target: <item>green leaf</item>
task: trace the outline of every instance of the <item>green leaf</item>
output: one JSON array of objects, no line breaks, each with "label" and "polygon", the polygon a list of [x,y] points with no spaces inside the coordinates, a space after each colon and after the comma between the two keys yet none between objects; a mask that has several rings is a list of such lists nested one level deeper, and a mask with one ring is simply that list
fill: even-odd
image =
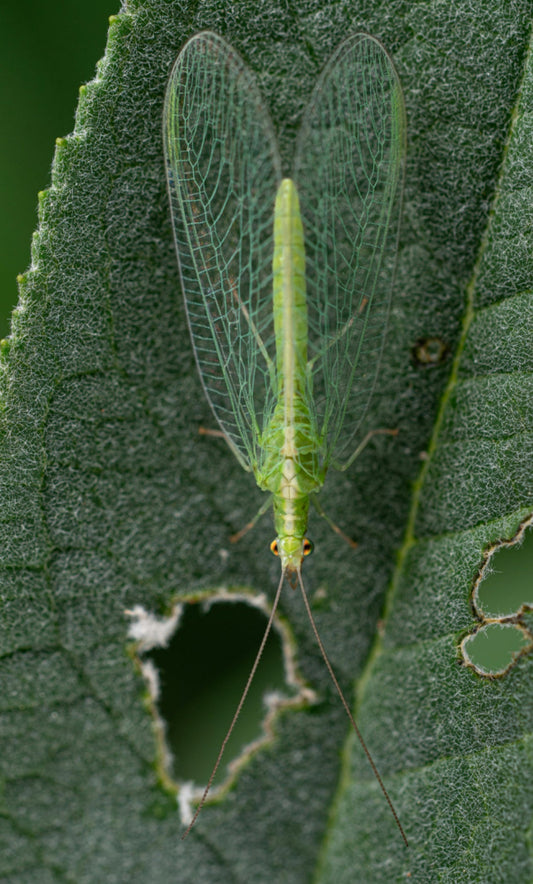
[{"label": "green leaf", "polygon": [[[486,548],[515,534],[532,509],[531,429],[533,82],[528,42],[533,9],[527,0],[494,0],[489,4],[376,2],[330,4],[258,2],[191,4],[154,0],[134,3],[112,23],[108,48],[95,80],[82,91],[74,135],[58,144],[51,188],[40,200],[40,224],[2,364],[0,663],[0,880],[23,882],[336,882],[529,882],[532,877],[529,831],[533,802],[531,656],[523,655],[502,679],[487,679],[461,664],[460,641],[475,625],[469,600]],[[128,608],[138,605],[161,616],[180,596],[242,586],[272,595],[278,574],[265,521],[231,549],[227,537],[255,515],[261,496],[223,444],[196,433],[212,420],[195,370],[181,299],[165,187],[161,132],[162,99],[171,65],[186,37],[205,27],[225,35],[257,73],[288,165],[301,110],[324,63],[346,33],[362,30],[376,34],[394,54],[407,99],[409,152],[399,274],[383,370],[367,426],[398,427],[398,438],[377,437],[347,473],[329,475],[322,499],[325,510],[360,542],[354,553],[317,518],[311,525],[317,553],[306,566],[306,579],[321,634],[344,689],[357,692],[356,715],[410,839],[406,850],[331,687],[296,594],[286,590],[283,608],[296,640],[299,670],[318,695],[318,703],[277,717],[274,741],[248,759],[224,799],[206,808],[185,843],[178,812],[157,779],[155,735],[143,699],[143,683],[127,652]]]}]

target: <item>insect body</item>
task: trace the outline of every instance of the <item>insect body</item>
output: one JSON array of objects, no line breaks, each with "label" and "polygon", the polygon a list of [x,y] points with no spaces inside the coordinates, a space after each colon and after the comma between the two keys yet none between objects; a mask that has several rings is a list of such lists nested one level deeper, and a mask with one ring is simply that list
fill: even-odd
[{"label": "insect body", "polygon": [[304,555],[312,549],[304,537],[307,527],[309,495],[319,489],[324,480],[320,470],[310,412],[306,402],[307,341],[308,337],[306,296],[304,239],[298,198],[294,184],[289,178],[281,182],[276,196],[274,217],[273,294],[273,309],[276,349],[277,404],[262,439],[265,456],[256,475],[259,487],[272,493],[277,539],[272,546],[281,559],[282,571],[298,572]]},{"label": "insect body", "polygon": [[376,39],[360,33],[342,43],[319,78],[304,115],[297,142],[292,178],[284,178],[277,142],[254,77],[234,50],[221,38],[207,31],[192,38],[181,51],[168,82],[164,116],[164,136],[169,192],[180,272],[194,351],[205,392],[226,440],[244,469],[253,472],[259,486],[271,495],[277,537],[270,548],[280,556],[282,573],[267,629],[242,697],[190,829],[204,801],[262,653],[286,575],[294,586],[298,582],[311,624],[328,669],[403,836],[401,825],[336,679],[315,626],[301,577],[301,563],[312,547],[306,536],[309,502],[321,488],[329,466],[345,470],[366,442],[353,446],[376,380],[383,345],[394,272],[405,148],[405,117],[401,86],[389,56]]}]

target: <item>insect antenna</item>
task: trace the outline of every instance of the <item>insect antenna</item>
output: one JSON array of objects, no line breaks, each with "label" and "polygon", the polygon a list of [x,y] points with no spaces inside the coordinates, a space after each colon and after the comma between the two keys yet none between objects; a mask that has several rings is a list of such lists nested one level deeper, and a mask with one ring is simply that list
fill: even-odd
[{"label": "insect antenna", "polygon": [[261,643],[233,718],[222,743],[216,760],[205,789],[192,819],[183,835],[181,840],[184,840],[190,832],[196,821],[202,809],[215,777],[228,741],[231,735],[240,714],[256,671],[270,633],[273,621],[279,601],[283,584],[285,577],[285,572],[282,572],[281,576],[272,607],[270,615]]},{"label": "insect antenna", "polygon": [[302,579],[300,569],[298,569],[298,580],[309,620],[311,624],[314,635],[331,678],[344,707],[350,721],[386,800],[405,844],[408,848],[408,842],[405,833],[391,799],[387,791],[374,761],[352,714],[338,681],[328,657],[321,639],[313,616],[311,610]]}]

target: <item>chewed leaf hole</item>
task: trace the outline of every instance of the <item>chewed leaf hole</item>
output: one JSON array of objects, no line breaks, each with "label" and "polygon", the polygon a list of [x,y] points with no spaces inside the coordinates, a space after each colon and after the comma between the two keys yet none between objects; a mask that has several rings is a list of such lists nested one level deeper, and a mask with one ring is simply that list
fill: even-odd
[{"label": "chewed leaf hole", "polygon": [[[129,612],[135,619],[129,634],[137,640],[136,655],[148,685],[152,710],[160,743],[159,752],[162,768],[162,781],[175,788],[180,783],[193,783],[198,790],[207,782],[219,750],[238,704],[261,642],[268,621],[268,610],[243,594],[222,594],[178,604],[171,617],[163,621],[139,609]],[[272,737],[272,718],[277,707],[298,704],[310,697],[296,675],[287,628],[275,621],[241,714],[228,743],[214,784],[220,786],[233,772],[236,759],[242,759]]]},{"label": "chewed leaf hole", "polygon": [[[237,706],[265,630],[267,619],[262,611],[245,603],[216,603],[205,610],[201,604],[185,604],[180,624],[167,649],[153,649],[149,654],[159,673],[160,691],[158,710],[164,722],[167,746],[171,753],[173,779],[206,783],[220,745]],[[284,690],[285,685],[282,648],[279,633],[274,629],[270,635],[258,670],[240,717],[226,749],[225,763],[214,784],[221,780],[228,762],[237,757],[245,746],[261,736],[265,707],[263,698],[266,693]]]},{"label": "chewed leaf hole", "polygon": [[533,609],[533,531],[527,530],[532,525],[529,519],[520,529],[515,538],[499,542],[486,551],[485,558],[474,587],[472,599],[473,608],[481,625],[462,640],[461,649],[465,662],[480,674],[493,677],[504,675],[522,655],[533,652],[533,635],[528,623],[528,615]]},{"label": "chewed leaf hole", "polygon": [[514,615],[523,605],[530,606],[533,610],[533,531],[529,530],[524,533],[521,545],[503,545],[497,548],[487,563],[487,574],[477,587],[476,596],[476,607],[489,617]]},{"label": "chewed leaf hole", "polygon": [[469,636],[463,643],[463,652],[469,663],[475,667],[478,672],[492,675],[503,674],[522,653],[531,645],[531,641],[518,625],[507,623],[489,623],[478,630],[473,636]]}]

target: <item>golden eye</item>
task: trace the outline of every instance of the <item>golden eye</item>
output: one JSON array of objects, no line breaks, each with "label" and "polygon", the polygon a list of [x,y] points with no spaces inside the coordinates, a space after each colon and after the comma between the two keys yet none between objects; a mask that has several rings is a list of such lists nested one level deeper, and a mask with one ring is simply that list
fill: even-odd
[{"label": "golden eye", "polygon": [[278,542],[277,537],[270,545],[270,549],[273,554],[277,556],[279,556]]},{"label": "golden eye", "polygon": [[311,541],[306,538],[305,538],[303,542],[303,555],[306,556],[311,555],[314,549],[314,545]]}]

